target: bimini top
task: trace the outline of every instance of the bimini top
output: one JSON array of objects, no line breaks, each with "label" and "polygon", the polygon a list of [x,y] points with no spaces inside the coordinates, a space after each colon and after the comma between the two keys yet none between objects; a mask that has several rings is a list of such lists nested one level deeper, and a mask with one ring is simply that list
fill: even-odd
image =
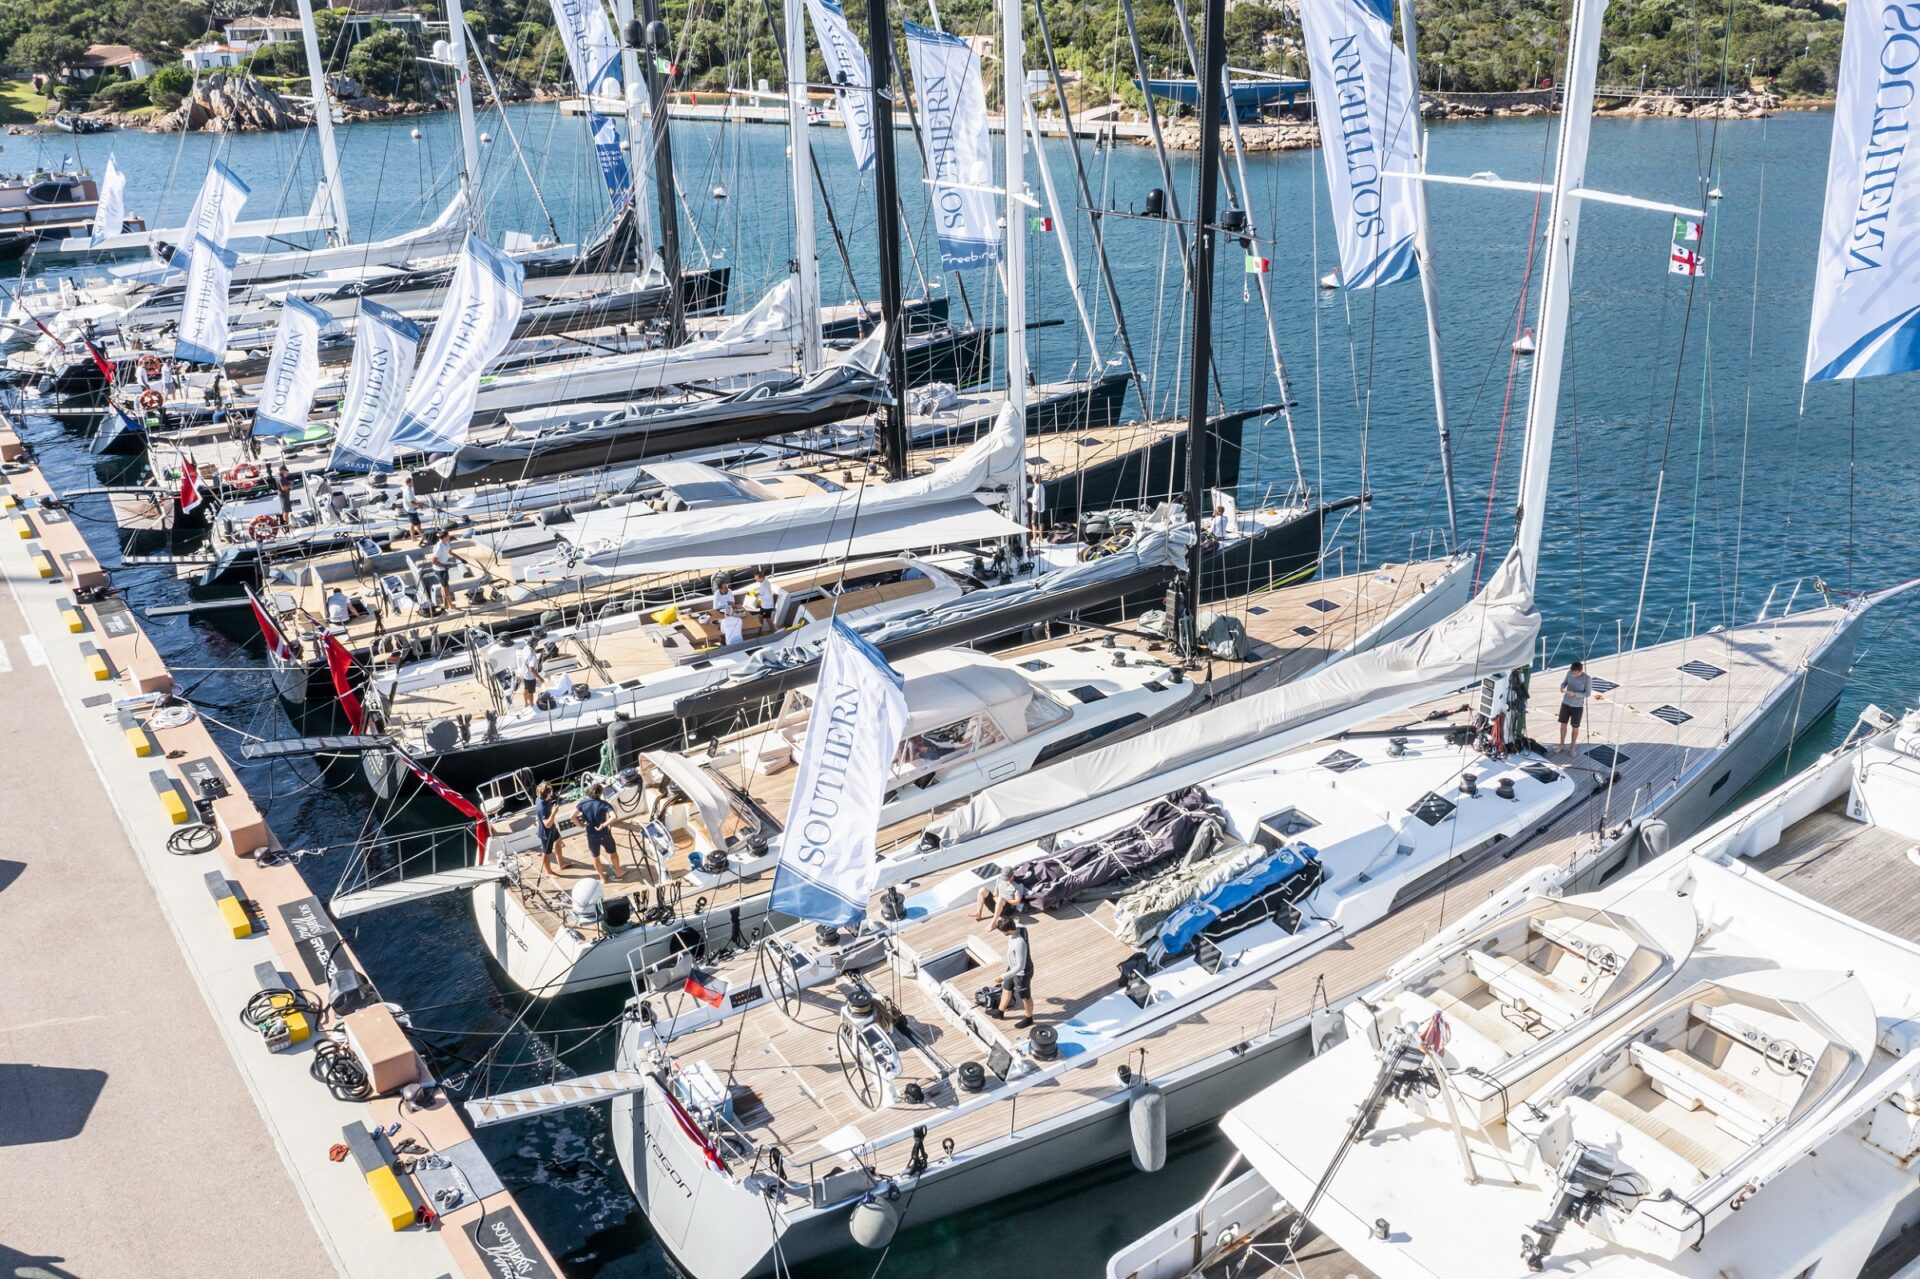
[{"label": "bimini top", "polygon": [[902,660],[896,668],[904,679],[904,691],[909,711],[906,735],[914,735],[986,712],[1013,737],[1025,734],[1025,708],[1035,695],[1034,687],[1023,675],[1003,662],[971,650],[955,649],[938,651]]}]

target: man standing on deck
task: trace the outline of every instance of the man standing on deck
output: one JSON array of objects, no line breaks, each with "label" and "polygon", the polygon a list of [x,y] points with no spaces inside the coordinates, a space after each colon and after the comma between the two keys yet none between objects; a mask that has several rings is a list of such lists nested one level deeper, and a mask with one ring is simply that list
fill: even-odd
[{"label": "man standing on deck", "polygon": [[611,806],[602,798],[603,786],[596,782],[588,788],[588,797],[579,803],[576,812],[585,834],[589,853],[596,876],[604,883],[606,876],[600,861],[603,851],[611,863],[616,878],[623,874],[609,826],[612,814]]},{"label": "man standing on deck", "polygon": [[1559,713],[1560,738],[1559,749],[1560,753],[1573,753],[1577,748],[1585,706],[1591,691],[1591,680],[1584,670],[1583,662],[1575,660],[1561,683],[1562,701]]},{"label": "man standing on deck", "polygon": [[1032,1027],[1034,1020],[1034,1003],[1031,992],[1033,966],[1027,928],[1010,915],[999,919],[996,928],[1009,938],[1006,961],[1001,981],[1001,995],[998,1007],[992,1010],[997,1020],[1012,1011],[1015,1001],[1021,1002],[1024,1016],[1013,1024],[1017,1030]]}]

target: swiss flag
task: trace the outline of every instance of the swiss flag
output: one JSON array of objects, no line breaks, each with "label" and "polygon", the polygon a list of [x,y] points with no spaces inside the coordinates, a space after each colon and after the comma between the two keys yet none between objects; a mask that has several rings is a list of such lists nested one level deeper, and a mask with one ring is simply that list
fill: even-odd
[{"label": "swiss flag", "polygon": [[198,509],[204,502],[205,498],[199,484],[195,465],[189,460],[183,466],[178,498],[180,514],[189,514]]}]

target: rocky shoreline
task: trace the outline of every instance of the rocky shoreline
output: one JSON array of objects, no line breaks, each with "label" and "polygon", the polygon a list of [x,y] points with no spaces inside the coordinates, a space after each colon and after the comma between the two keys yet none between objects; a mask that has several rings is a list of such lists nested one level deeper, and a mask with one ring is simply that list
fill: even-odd
[{"label": "rocky shoreline", "polygon": [[[215,72],[200,78],[191,94],[172,112],[138,114],[102,112],[88,114],[88,118],[102,120],[117,128],[166,133],[180,130],[231,133],[283,131],[307,126],[311,108],[305,100],[293,102],[252,76]],[[327,79],[339,124],[440,113],[449,107],[445,102],[392,102],[367,93],[361,85],[345,74],[333,73]],[[538,101],[560,96],[543,92],[507,78],[501,85],[502,97],[509,102]],[[481,105],[491,105],[491,98],[480,93]]]}]

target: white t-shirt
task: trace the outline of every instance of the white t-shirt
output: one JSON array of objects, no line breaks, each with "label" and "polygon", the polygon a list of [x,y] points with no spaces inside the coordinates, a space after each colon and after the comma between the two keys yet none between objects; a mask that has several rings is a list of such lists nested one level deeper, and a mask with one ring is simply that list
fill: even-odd
[{"label": "white t-shirt", "polygon": [[742,618],[736,614],[729,613],[723,615],[720,620],[720,630],[723,644],[730,645],[741,643],[744,637]]},{"label": "white t-shirt", "polygon": [[326,609],[329,622],[336,625],[349,623],[352,615],[351,603],[343,593],[336,592],[328,598]]},{"label": "white t-shirt", "polygon": [[452,567],[454,560],[454,555],[449,543],[443,540],[435,543],[431,555],[432,562],[438,567],[443,569]]},{"label": "white t-shirt", "polygon": [[1036,516],[1043,514],[1046,508],[1046,494],[1044,485],[1036,479],[1031,482],[1028,493],[1028,507],[1031,513]]},{"label": "white t-shirt", "polygon": [[1231,531],[1231,522],[1224,512],[1213,516],[1209,523],[1209,531],[1217,539],[1223,539],[1228,536]]},{"label": "white t-shirt", "polygon": [[537,681],[540,675],[541,666],[538,654],[535,648],[530,644],[523,648],[518,658],[516,669],[519,677],[526,681]]},{"label": "white t-shirt", "polygon": [[729,587],[720,587],[714,592],[712,603],[712,610],[717,613],[724,613],[734,608],[735,596]]}]

